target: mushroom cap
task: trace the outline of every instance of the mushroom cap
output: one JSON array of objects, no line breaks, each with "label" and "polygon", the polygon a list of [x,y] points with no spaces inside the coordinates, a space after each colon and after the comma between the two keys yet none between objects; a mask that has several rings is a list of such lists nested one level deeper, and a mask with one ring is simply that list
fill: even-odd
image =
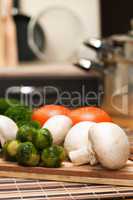
[{"label": "mushroom cap", "polygon": [[4,145],[4,144],[7,140],[11,140],[16,138],[16,133],[17,135],[18,128],[15,122],[11,119],[5,116],[1,115],[0,116],[0,138],[2,146]]},{"label": "mushroom cap", "polygon": [[77,150],[82,148],[87,147],[90,145],[88,137],[88,135],[90,127],[94,125],[95,124],[94,122],[84,121],[85,122],[81,122],[75,125],[71,128],[66,136],[64,144],[64,147],[67,153],[69,153],[71,151]]},{"label": "mushroom cap", "polygon": [[65,137],[69,130],[72,126],[72,121],[68,116],[62,115],[58,115],[54,116],[48,119],[45,123],[42,128],[46,128],[51,132],[53,139],[53,143],[56,144],[60,144],[64,141]]},{"label": "mushroom cap", "polygon": [[123,167],[126,163],[128,159],[129,155],[129,143],[128,138],[124,131],[117,125],[113,123],[107,122],[104,122],[96,124],[90,128],[89,134],[89,138],[91,142],[93,150],[94,150],[98,159],[98,160],[102,165],[103,166],[110,169],[118,169]]}]

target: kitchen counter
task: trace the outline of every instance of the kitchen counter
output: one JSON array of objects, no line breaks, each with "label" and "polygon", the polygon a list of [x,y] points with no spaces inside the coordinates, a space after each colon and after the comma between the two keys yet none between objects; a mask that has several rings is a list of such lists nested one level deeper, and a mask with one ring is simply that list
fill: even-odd
[{"label": "kitchen counter", "polygon": [[[36,180],[26,180],[15,178],[0,178],[0,198],[1,200],[12,199],[28,199],[32,198],[33,200],[38,199],[50,199],[48,200],[57,199],[55,198],[64,200],[67,199],[69,200],[74,199],[79,199],[77,200],[84,199],[102,199],[127,199],[127,200],[132,198],[133,196],[133,187],[127,187],[108,185],[98,185],[78,183],[74,183],[60,182],[41,180],[42,181]],[[132,124],[132,119],[124,118],[121,116],[112,116],[114,121],[123,126],[129,127],[129,128],[133,127]],[[11,191],[9,192],[6,191]]]},{"label": "kitchen counter", "polygon": [[[12,199],[30,199],[32,198],[33,200],[40,199],[50,199],[48,200],[57,199],[55,198],[64,200],[67,199],[69,200],[74,199],[82,200],[80,199],[102,199],[127,199],[127,200],[132,198],[133,196],[133,187],[125,187],[106,185],[98,185],[78,183],[74,183],[60,182],[41,180],[42,181],[36,180],[26,180],[15,178],[4,178],[0,177],[0,198],[1,200]],[[119,124],[126,127],[131,128],[133,128],[132,119],[133,118],[124,117],[121,115],[112,115],[114,121]]]},{"label": "kitchen counter", "polygon": [[88,72],[81,69],[71,64],[43,64],[37,63],[35,64],[23,64],[17,67],[0,67],[0,77],[20,77],[25,76],[23,77],[32,76],[36,77],[39,76],[49,77],[53,77],[57,76],[58,78],[61,77],[98,77],[100,76],[99,73],[93,70],[92,70]]}]

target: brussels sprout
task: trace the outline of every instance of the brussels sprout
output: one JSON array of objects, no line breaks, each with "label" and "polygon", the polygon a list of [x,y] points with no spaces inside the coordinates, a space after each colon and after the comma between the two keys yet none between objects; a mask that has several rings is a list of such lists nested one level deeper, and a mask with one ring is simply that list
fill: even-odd
[{"label": "brussels sprout", "polygon": [[46,128],[38,130],[38,134],[34,134],[33,141],[33,143],[38,150],[43,150],[43,149],[48,147],[51,146],[53,141],[52,136],[48,129],[44,129]]},{"label": "brussels sprout", "polygon": [[65,156],[64,149],[62,147],[55,145],[57,146],[54,146],[44,149],[41,155],[41,166],[49,167],[50,168],[54,168],[62,166],[61,165],[62,160],[63,161]]},{"label": "brussels sprout", "polygon": [[36,129],[31,127],[27,125],[23,125],[22,128],[21,126],[19,130],[18,130],[16,138],[22,142],[31,141],[32,143],[33,137],[33,136],[37,134],[37,130]]},{"label": "brussels sprout", "polygon": [[20,144],[18,149],[17,152],[17,160],[20,165],[31,166],[37,166],[39,164],[40,156],[37,151],[33,144],[30,142],[25,142]]},{"label": "brussels sprout", "polygon": [[53,145],[53,147],[52,147],[56,154],[56,156],[57,154],[59,158],[62,162],[63,161],[66,159],[66,153],[63,147],[58,145]]},{"label": "brussels sprout", "polygon": [[28,125],[36,129],[40,129],[41,127],[40,123],[37,121],[30,121],[32,122],[28,123]]},{"label": "brussels sprout", "polygon": [[17,151],[19,147],[20,143],[18,140],[13,140],[6,142],[4,145],[3,150],[3,154],[5,159],[11,161],[16,161],[17,160],[16,155],[17,157]]}]

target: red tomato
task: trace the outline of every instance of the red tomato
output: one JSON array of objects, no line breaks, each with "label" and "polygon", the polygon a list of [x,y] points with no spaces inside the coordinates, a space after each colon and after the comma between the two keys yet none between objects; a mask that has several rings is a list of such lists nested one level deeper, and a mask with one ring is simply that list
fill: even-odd
[{"label": "red tomato", "polygon": [[44,106],[43,106],[39,108],[34,110],[32,116],[32,120],[40,122],[41,126],[42,125],[51,117],[55,115],[68,115],[70,114],[70,110],[67,108],[63,106],[57,105],[46,105]]},{"label": "red tomato", "polygon": [[69,116],[72,120],[74,125],[75,124],[78,123],[82,121],[86,121],[101,122],[112,122],[112,120],[110,116],[103,110],[99,108],[95,107],[82,107],[71,111]]}]

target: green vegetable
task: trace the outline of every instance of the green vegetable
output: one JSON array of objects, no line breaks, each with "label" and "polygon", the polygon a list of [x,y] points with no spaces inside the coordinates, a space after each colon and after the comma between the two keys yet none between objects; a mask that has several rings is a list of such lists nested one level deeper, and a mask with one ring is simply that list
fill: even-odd
[{"label": "green vegetable", "polygon": [[19,147],[20,143],[18,140],[13,140],[6,142],[3,148],[3,154],[5,159],[11,161],[16,161],[17,160],[16,155],[17,157],[17,151]]},{"label": "green vegetable", "polygon": [[37,166],[39,164],[40,156],[37,151],[33,144],[30,142],[23,142],[25,143],[21,143],[19,146],[17,153],[17,160],[20,165],[31,166]]},{"label": "green vegetable", "polygon": [[11,107],[14,107],[20,105],[19,101],[15,99],[8,99],[0,98],[0,114],[3,115],[4,115],[7,110]]},{"label": "green vegetable", "polygon": [[63,147],[58,145],[53,145],[53,148],[52,146],[54,153],[55,151],[55,153],[59,158],[62,162],[63,161],[66,159],[66,153]]},{"label": "green vegetable", "polygon": [[40,123],[37,121],[32,121],[28,123],[28,125],[36,129],[40,129],[41,127]]},{"label": "green vegetable", "polygon": [[32,112],[28,107],[24,106],[16,106],[14,107],[10,107],[5,113],[6,117],[7,116],[16,122],[19,127],[23,125],[29,123],[27,122],[31,123],[31,118]]},{"label": "green vegetable", "polygon": [[27,125],[22,125],[24,126],[20,127],[17,133],[17,134],[16,138],[22,142],[31,141],[32,142],[33,141],[33,137],[36,133],[37,135],[37,129],[36,129],[32,127]]},{"label": "green vegetable", "polygon": [[64,156],[63,148],[56,145],[57,146],[52,146],[48,148],[44,149],[41,155],[41,165],[46,167],[53,168],[60,167],[61,165],[62,160],[63,162]]},{"label": "green vegetable", "polygon": [[44,129],[46,128],[38,130],[38,134],[34,134],[33,139],[33,143],[38,150],[43,150],[43,149],[48,147],[51,146],[53,141],[52,136],[48,129]]}]

